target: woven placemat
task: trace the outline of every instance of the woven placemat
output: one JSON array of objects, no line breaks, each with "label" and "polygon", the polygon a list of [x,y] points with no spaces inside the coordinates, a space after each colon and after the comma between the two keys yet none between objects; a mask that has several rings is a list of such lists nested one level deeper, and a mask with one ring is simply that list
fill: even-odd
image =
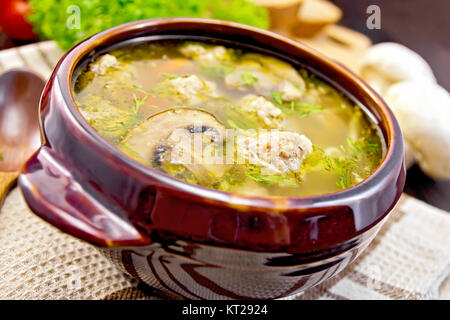
[{"label": "woven placemat", "polygon": [[[17,187],[8,196],[0,212],[0,299],[165,299],[162,294],[140,283],[119,271],[92,246],[67,235],[61,232],[32,214],[24,202],[20,191]],[[450,299],[450,214],[403,194],[397,207],[370,246],[356,261],[337,276],[305,292],[289,299]],[[29,67],[47,79],[62,53],[54,42],[48,41],[11,49],[0,51],[0,72],[19,67]]]},{"label": "woven placemat", "polygon": [[[20,189],[16,188],[8,196],[0,213],[0,299],[162,299],[164,296],[119,271],[92,246],[63,233],[34,215],[28,208],[22,197]],[[357,261],[335,277],[320,285],[290,299],[450,299],[450,215],[446,212],[432,207],[404,194],[399,204],[370,246]]]}]

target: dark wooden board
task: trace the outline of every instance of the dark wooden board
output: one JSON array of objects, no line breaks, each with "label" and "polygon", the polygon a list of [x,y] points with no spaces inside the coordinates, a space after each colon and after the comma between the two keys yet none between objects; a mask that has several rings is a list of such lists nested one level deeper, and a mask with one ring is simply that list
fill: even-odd
[{"label": "dark wooden board", "polygon": [[[431,66],[440,85],[450,91],[450,0],[436,0],[430,1],[422,0],[334,0],[332,1],[343,9],[344,14],[340,24],[365,34],[375,43],[389,41],[400,42],[423,56]],[[405,192],[434,206],[450,211],[450,181],[434,181],[423,174],[419,167],[415,166],[408,171]],[[368,6],[375,4],[381,8],[381,30],[369,30],[366,26],[367,15],[366,10]]]}]

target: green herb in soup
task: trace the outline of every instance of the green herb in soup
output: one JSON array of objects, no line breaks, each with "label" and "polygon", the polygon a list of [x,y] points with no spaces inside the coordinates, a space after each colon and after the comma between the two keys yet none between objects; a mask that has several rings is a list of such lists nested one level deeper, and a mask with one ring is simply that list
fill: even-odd
[{"label": "green herb in soup", "polygon": [[75,99],[82,114],[97,132],[130,157],[146,165],[186,182],[225,191],[258,196],[310,196],[334,192],[351,187],[367,178],[379,165],[384,154],[383,144],[377,129],[360,108],[331,86],[304,69],[297,70],[289,64],[273,57],[217,45],[194,42],[165,41],[142,44],[116,49],[95,59],[78,74],[74,87]]}]

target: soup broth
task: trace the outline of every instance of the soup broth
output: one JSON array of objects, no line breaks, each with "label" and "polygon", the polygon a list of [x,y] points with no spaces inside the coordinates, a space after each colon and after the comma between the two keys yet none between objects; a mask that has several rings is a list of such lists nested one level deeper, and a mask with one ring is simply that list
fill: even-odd
[{"label": "soup broth", "polygon": [[325,194],[348,188],[364,180],[377,168],[383,156],[384,147],[378,130],[358,105],[348,99],[336,89],[305,69],[297,69],[282,60],[262,54],[207,43],[176,41],[159,41],[118,48],[96,58],[80,71],[74,82],[74,97],[80,112],[94,129],[109,142],[137,161],[184,181],[224,191],[260,196],[281,196],[298,197]]}]

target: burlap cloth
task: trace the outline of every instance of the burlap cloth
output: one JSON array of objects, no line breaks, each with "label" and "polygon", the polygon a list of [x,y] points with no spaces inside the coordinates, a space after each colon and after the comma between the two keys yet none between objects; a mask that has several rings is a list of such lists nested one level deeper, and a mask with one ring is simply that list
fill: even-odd
[{"label": "burlap cloth", "polygon": [[[165,297],[119,271],[92,246],[65,234],[38,218],[29,210],[22,197],[20,189],[15,188],[7,198],[0,212],[0,298],[5,299],[160,299]],[[320,285],[292,298],[297,299],[450,299],[450,214],[403,194],[401,201],[374,241],[358,260],[338,275]]]},{"label": "burlap cloth", "polygon": [[[160,299],[165,297],[146,286],[141,284],[119,271],[91,246],[66,235],[39,219],[30,212],[23,200],[19,189],[15,188],[7,198],[0,212],[0,299]],[[292,298],[297,299],[450,299],[450,214],[410,197],[404,195],[388,221],[366,251],[352,264],[340,274],[318,286]],[[53,41],[47,41],[11,49],[0,51],[0,72],[17,67],[29,67],[47,79],[62,53]]]}]

